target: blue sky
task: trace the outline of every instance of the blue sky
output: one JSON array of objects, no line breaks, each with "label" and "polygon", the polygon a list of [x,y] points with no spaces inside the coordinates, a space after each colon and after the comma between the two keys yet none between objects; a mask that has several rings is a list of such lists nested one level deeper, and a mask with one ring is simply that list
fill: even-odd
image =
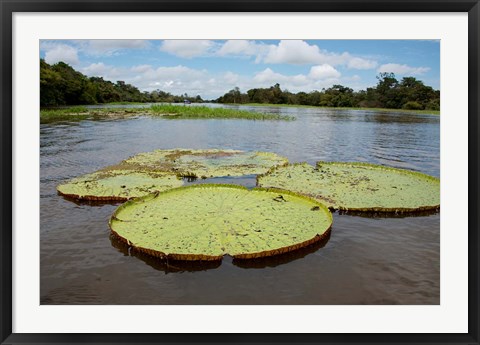
[{"label": "blue sky", "polygon": [[121,80],[134,85],[143,91],[161,90],[175,94],[201,95],[205,99],[215,99],[237,86],[244,92],[255,87],[268,87],[277,83],[292,92],[320,90],[338,83],[358,90],[377,85],[376,76],[381,72],[394,72],[398,80],[407,76],[413,76],[436,89],[440,90],[440,41],[427,40],[156,40],[41,40],[40,45],[40,56],[51,64],[61,61],[68,63],[77,70],[89,76],[99,76],[114,82]]}]

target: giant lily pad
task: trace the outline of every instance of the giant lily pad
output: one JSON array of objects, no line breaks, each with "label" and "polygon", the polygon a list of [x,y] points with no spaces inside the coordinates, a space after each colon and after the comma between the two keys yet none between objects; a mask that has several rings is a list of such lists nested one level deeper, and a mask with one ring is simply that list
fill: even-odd
[{"label": "giant lily pad", "polygon": [[236,176],[265,173],[272,167],[287,164],[289,160],[274,153],[266,152],[247,152],[235,150],[222,150],[212,149],[200,150],[173,149],[169,150],[156,150],[152,152],[138,154],[120,163],[133,169],[144,168],[160,171],[167,171],[174,172],[180,176],[187,177],[207,178],[211,177],[230,176]]},{"label": "giant lily pad", "polygon": [[316,242],[328,235],[332,222],[332,216],[328,209],[320,203],[310,198],[290,192],[257,188],[252,190],[239,186],[231,185],[203,184],[183,187],[128,201],[117,209],[110,219],[110,228],[115,235],[138,250],[157,257],[181,260],[220,260],[224,255],[228,254],[238,259],[265,257],[288,252]]},{"label": "giant lily pad", "polygon": [[440,182],[437,178],[420,173],[411,171],[364,163],[318,162],[316,168],[304,163],[290,165],[272,169],[268,173],[257,178],[257,185],[264,187],[272,187],[294,191],[314,198],[326,204],[329,208],[343,210],[357,211],[394,212],[398,213],[435,210],[439,208],[440,202]]},{"label": "giant lily pad", "polygon": [[58,192],[63,195],[72,198],[80,200],[103,200],[122,201],[156,192],[163,191],[172,188],[178,187],[183,185],[183,181],[174,174],[165,172],[141,171],[118,169],[105,169],[100,171],[82,176],[71,180],[57,187]]}]

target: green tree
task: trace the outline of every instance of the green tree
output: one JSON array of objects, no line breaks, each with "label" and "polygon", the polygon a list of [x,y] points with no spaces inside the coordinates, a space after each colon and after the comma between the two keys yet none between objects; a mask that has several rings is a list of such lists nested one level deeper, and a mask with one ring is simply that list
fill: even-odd
[{"label": "green tree", "polygon": [[376,91],[378,95],[378,100],[382,107],[388,108],[392,108],[399,109],[402,105],[402,95],[398,92],[399,86],[398,80],[395,77],[394,73],[383,72],[377,76],[378,82],[376,87]]}]

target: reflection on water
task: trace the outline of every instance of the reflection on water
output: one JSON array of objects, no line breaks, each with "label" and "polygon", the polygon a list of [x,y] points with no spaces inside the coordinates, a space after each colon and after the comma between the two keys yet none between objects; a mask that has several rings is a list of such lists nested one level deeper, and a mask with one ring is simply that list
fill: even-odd
[{"label": "reflection on water", "polygon": [[[235,120],[168,120],[145,116],[137,116],[119,120],[109,119],[41,124],[41,160],[40,180],[41,214],[40,240],[41,244],[41,304],[439,304],[439,274],[440,214],[418,214],[414,217],[385,217],[377,215],[334,214],[334,223],[329,241],[280,256],[249,262],[225,258],[222,262],[202,264],[170,262],[166,263],[131,250],[111,239],[107,221],[119,204],[96,204],[68,200],[56,194],[56,186],[66,180],[118,162],[140,152],[173,148],[220,148],[259,151],[271,151],[287,157],[291,162],[342,161],[360,161],[410,169],[439,177],[439,116],[291,107],[240,107],[256,111],[293,115],[298,119],[292,122]],[[255,186],[255,175],[245,177],[186,180],[185,183],[235,183],[251,188]]]},{"label": "reflection on water", "polygon": [[339,215],[359,217],[370,218],[370,219],[379,218],[401,218],[422,217],[438,214],[440,210],[438,207],[438,209],[426,210],[417,211],[405,213],[406,212],[373,212],[375,211],[369,212],[351,211],[339,210],[333,212],[338,212]]},{"label": "reflection on water", "polygon": [[233,264],[239,267],[244,268],[258,268],[275,267],[279,265],[286,264],[292,261],[303,258],[307,255],[315,252],[321,248],[325,246],[330,238],[330,231],[325,238],[306,247],[290,252],[270,257],[266,257],[252,260],[246,259],[245,260],[239,259],[233,259]]},{"label": "reflection on water", "polygon": [[110,239],[112,246],[125,256],[130,256],[138,258],[154,269],[168,273],[183,272],[187,271],[189,272],[200,271],[217,268],[221,265],[221,261],[182,261],[162,259],[150,256],[128,245],[124,242],[118,239],[115,235],[111,234]]}]

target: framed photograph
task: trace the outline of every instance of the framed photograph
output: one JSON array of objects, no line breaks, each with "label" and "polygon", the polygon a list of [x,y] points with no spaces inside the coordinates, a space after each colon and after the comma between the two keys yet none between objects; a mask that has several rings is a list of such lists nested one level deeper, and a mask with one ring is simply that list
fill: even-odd
[{"label": "framed photograph", "polygon": [[2,35],[0,45],[1,160],[1,249],[0,340],[2,344],[105,343],[139,344],[206,343],[479,344],[479,249],[478,224],[479,1],[373,2],[335,1],[290,2],[258,1],[129,2],[125,1],[56,2],[1,0]]}]

